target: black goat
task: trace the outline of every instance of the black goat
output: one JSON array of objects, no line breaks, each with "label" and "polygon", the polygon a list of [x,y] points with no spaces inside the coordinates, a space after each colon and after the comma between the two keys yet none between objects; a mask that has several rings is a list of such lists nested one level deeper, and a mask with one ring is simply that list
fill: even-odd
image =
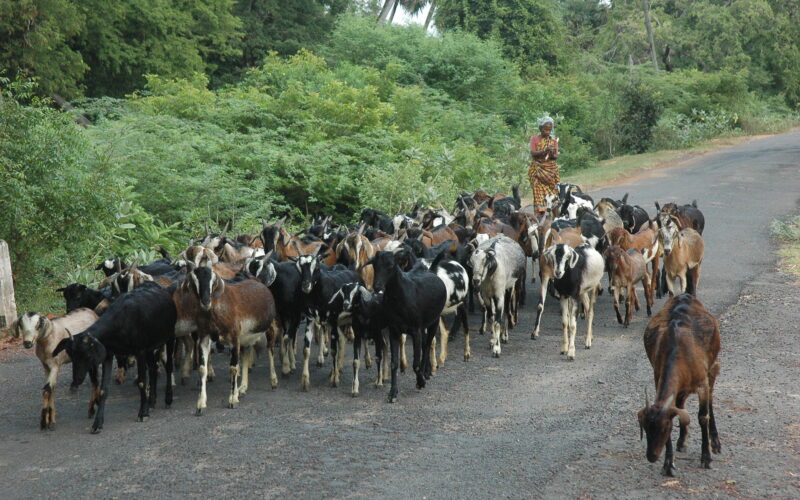
[{"label": "black goat", "polygon": [[632,234],[638,233],[642,226],[650,221],[648,213],[640,206],[624,204],[619,208],[618,212],[623,224],[623,228]]},{"label": "black goat", "polygon": [[[53,352],[54,356],[63,350],[67,351],[73,363],[73,385],[77,386],[83,381],[88,373],[95,388],[95,398],[90,409],[90,417],[94,412],[95,404],[97,408],[91,433],[99,433],[103,427],[105,405],[111,373],[113,355],[134,355],[137,361],[140,402],[138,417],[141,422],[149,416],[149,408],[156,406],[157,354],[163,345],[167,344],[166,403],[168,408],[172,402],[172,374],[176,312],[171,293],[156,283],[147,283],[141,287],[120,296],[99,320],[85,331],[61,341]],[[97,391],[98,365],[102,366],[100,377],[99,391]],[[149,396],[147,391],[149,371]]]},{"label": "black goat", "polygon": [[402,332],[411,335],[414,351],[413,366],[417,379],[417,389],[423,389],[431,373],[430,346],[439,326],[439,319],[446,305],[447,291],[443,282],[435,273],[440,261],[444,257],[444,253],[439,254],[431,265],[430,271],[418,267],[409,272],[404,272],[400,269],[394,252],[380,251],[364,265],[373,265],[375,272],[374,288],[379,298],[385,305],[383,311],[386,315],[390,330],[392,386],[388,398],[390,402],[395,402],[398,394],[397,379],[397,372],[399,365],[399,351]]}]

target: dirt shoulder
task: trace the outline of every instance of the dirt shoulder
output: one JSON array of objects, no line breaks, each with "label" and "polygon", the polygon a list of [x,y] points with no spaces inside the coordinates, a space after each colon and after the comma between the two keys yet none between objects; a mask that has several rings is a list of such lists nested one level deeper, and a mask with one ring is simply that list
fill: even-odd
[{"label": "dirt shoulder", "polygon": [[[795,384],[800,368],[796,322],[786,320],[800,310],[800,295],[791,275],[774,271],[766,273],[744,287],[738,301],[719,316],[722,344],[720,356],[721,372],[714,394],[715,415],[722,443],[722,454],[714,455],[711,470],[700,469],[700,434],[697,422],[697,397],[691,396],[686,407],[691,417],[688,452],[676,453],[677,477],[668,479],[660,474],[663,457],[655,464],[648,464],[645,458],[645,447],[632,420],[644,397],[642,388],[641,396],[625,414],[632,415],[606,430],[608,437],[551,482],[553,495],[561,497],[660,497],[680,498],[694,496],[736,498],[800,498],[800,392]],[[625,473],[635,468],[637,473]]]}]

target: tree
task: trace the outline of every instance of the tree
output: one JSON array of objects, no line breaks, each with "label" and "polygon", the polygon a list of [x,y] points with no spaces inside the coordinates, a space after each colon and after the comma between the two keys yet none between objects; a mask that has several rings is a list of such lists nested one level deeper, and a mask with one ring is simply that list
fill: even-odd
[{"label": "tree", "polygon": [[223,64],[213,74],[217,81],[234,82],[247,68],[258,66],[271,51],[283,56],[295,54],[302,48],[313,49],[325,40],[334,28],[336,18],[355,4],[352,0],[295,0],[288,2],[281,0],[237,0],[233,12],[242,22],[243,37],[238,45],[241,51],[241,57],[232,59]]},{"label": "tree", "polygon": [[80,94],[82,77],[88,69],[80,53],[71,46],[72,40],[84,29],[84,17],[71,1],[60,0],[21,0],[0,2],[0,68],[13,73],[21,72],[23,76],[36,78],[39,83],[37,90],[42,96],[58,93],[70,98]]},{"label": "tree", "polygon": [[235,44],[239,36],[240,21],[232,14],[233,0],[119,0],[112,2],[101,0],[84,0],[76,3],[86,21],[85,28],[74,46],[83,56],[90,68],[85,80],[88,96],[122,96],[144,86],[144,75],[150,73],[176,77],[211,70],[227,59],[238,55],[239,51]]},{"label": "tree", "polygon": [[567,61],[566,35],[558,7],[554,1],[546,0],[441,0],[437,5],[436,25],[442,29],[461,29],[474,33],[483,38],[493,39],[501,43],[505,55],[520,66],[523,70],[537,72],[535,68],[544,66],[550,69],[561,69]]}]

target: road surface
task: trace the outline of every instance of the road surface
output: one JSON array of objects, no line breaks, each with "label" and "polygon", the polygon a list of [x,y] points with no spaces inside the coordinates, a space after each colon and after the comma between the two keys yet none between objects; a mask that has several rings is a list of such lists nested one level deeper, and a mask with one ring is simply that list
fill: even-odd
[{"label": "road surface", "polygon": [[[537,292],[529,289],[528,302],[499,360],[491,358],[487,338],[473,335],[473,361],[462,362],[463,335],[450,344],[450,359],[423,391],[415,391],[413,374],[401,375],[399,403],[386,403],[387,388],[372,387],[374,368],[362,371],[360,398],[348,395],[352,373],[347,362],[339,389],[327,386],[329,365],[311,369],[312,389],[301,393],[298,374],[280,380],[279,389],[269,390],[266,360],[260,359],[238,409],[227,410],[227,355],[213,358],[220,378],[210,386],[209,408],[202,418],[193,415],[198,390],[192,385],[177,387],[175,404],[167,411],[161,401],[147,423],[135,423],[139,393],[131,383],[111,387],[103,434],[90,436],[86,408],[88,388],[68,394],[69,370],[61,375],[57,392],[58,428],[50,432],[37,430],[42,372],[31,351],[5,353],[0,372],[0,498],[94,497],[99,498],[247,497],[532,498],[622,498],[703,496],[800,498],[800,346],[800,294],[790,278],[776,272],[769,225],[772,220],[797,211],[800,188],[800,131],[748,142],[592,195],[622,197],[653,212],[653,201],[697,202],[706,217],[706,252],[698,297],[720,318],[722,334],[721,371],[715,393],[715,407],[723,454],[713,456],[712,470],[699,469],[700,441],[695,396],[687,406],[692,419],[687,453],[676,453],[677,478],[661,477],[661,463],[647,464],[635,414],[643,404],[643,389],[653,381],[640,338],[647,319],[641,310],[627,330],[616,323],[608,293],[598,300],[593,349],[579,350],[573,363],[560,356],[560,316],[557,302],[549,297],[540,339],[529,339]],[[586,324],[579,320],[577,345],[582,345]],[[479,316],[470,316],[471,325],[477,328]]]}]

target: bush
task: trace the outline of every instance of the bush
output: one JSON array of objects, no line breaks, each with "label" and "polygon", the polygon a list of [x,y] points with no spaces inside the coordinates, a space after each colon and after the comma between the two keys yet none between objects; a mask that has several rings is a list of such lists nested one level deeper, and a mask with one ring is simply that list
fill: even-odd
[{"label": "bush", "polygon": [[662,107],[659,94],[642,80],[632,79],[624,86],[621,98],[623,108],[619,124],[619,130],[622,137],[622,149],[627,152],[636,153],[642,153],[649,148],[654,126],[656,125]]}]

